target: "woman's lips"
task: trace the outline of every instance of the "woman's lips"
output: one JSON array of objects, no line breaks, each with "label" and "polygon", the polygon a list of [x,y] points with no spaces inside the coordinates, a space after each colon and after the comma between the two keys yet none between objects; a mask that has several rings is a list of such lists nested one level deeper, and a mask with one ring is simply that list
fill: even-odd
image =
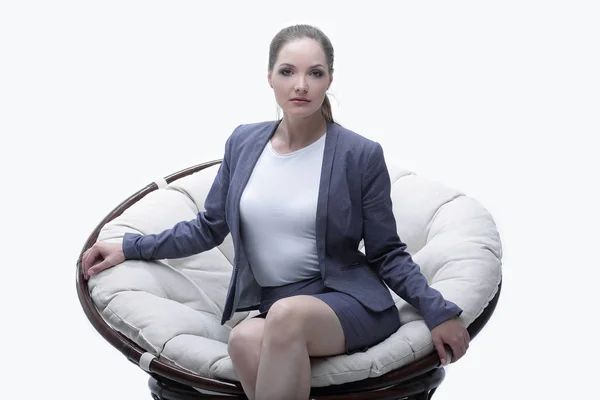
[{"label": "woman's lips", "polygon": [[293,100],[289,100],[294,104],[300,105],[307,104],[311,101],[310,100],[300,99],[291,99]]}]

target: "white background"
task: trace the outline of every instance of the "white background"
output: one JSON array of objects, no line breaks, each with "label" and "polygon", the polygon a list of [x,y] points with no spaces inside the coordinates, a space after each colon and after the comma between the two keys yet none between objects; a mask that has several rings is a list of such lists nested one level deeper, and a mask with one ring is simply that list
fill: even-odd
[{"label": "white background", "polygon": [[146,374],[100,337],[83,314],[75,292],[75,263],[86,238],[112,207],[153,180],[198,163],[222,157],[224,141],[238,124],[276,118],[276,103],[266,79],[267,48],[275,32],[292,23],[310,23],[322,28],[333,42],[336,54],[334,81],[331,90],[334,114],[341,124],[383,144],[387,159],[461,190],[480,201],[495,217],[504,245],[504,285],[497,311],[461,361],[450,366],[435,399],[574,398],[595,389],[599,351],[593,326],[598,316],[598,170],[596,137],[600,132],[600,15],[596,1],[404,2],[159,1],[98,1],[3,1],[0,6],[0,88],[2,273],[0,294],[3,398],[149,399]]}]

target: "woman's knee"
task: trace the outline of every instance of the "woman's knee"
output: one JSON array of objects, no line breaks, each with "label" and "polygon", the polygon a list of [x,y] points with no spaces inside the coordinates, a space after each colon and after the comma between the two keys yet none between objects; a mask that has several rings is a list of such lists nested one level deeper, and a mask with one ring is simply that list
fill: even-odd
[{"label": "woman's knee", "polygon": [[302,307],[299,306],[298,299],[290,298],[284,298],[274,303],[270,308],[265,321],[265,327],[264,338],[271,347],[276,346],[288,346],[295,342],[305,342],[305,337],[303,329],[303,316]]},{"label": "woman's knee", "polygon": [[236,359],[252,357],[258,357],[260,353],[260,349],[263,336],[263,330],[264,320],[260,320],[256,319],[243,322],[233,328],[229,335],[228,344],[228,352],[232,360]]}]

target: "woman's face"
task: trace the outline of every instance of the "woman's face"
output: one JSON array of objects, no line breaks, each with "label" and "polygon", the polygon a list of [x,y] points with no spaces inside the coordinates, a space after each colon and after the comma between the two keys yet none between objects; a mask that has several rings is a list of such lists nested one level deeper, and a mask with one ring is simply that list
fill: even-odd
[{"label": "woman's face", "polygon": [[332,81],[332,77],[328,72],[326,57],[319,43],[311,39],[305,38],[292,41],[283,46],[274,65],[273,69],[268,75],[269,84],[273,88],[276,100],[285,115],[296,117],[306,117],[320,110],[328,89]]}]

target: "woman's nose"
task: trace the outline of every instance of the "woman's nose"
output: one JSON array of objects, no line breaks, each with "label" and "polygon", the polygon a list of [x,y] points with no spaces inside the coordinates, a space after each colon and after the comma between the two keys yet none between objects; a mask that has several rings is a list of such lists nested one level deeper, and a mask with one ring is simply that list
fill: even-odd
[{"label": "woman's nose", "polygon": [[301,92],[301,91],[305,93],[308,91],[308,87],[305,80],[301,79],[302,80],[298,80],[295,86],[295,91],[297,92]]}]

